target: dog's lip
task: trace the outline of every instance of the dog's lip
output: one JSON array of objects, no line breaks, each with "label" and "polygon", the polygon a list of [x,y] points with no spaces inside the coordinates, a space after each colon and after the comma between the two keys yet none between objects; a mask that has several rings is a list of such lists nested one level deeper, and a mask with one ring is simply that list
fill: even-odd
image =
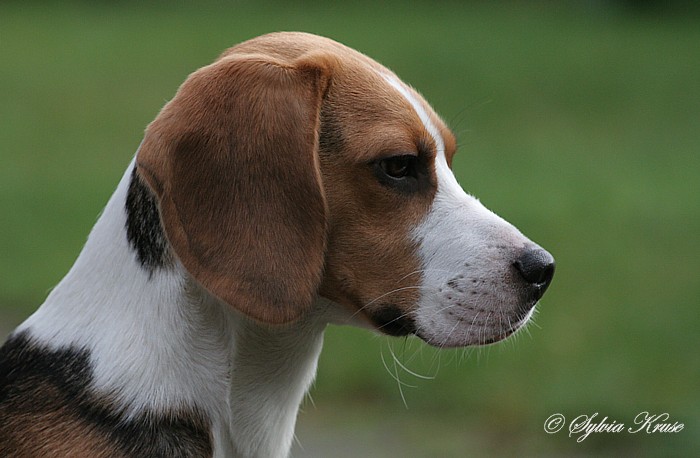
[{"label": "dog's lip", "polygon": [[535,307],[538,301],[534,301],[527,309],[527,311],[517,323],[506,330],[492,339],[487,339],[484,343],[479,343],[476,345],[488,345],[496,343],[506,339],[521,329],[529,320],[533,313]]},{"label": "dog's lip", "polygon": [[462,348],[474,346],[485,346],[494,344],[506,339],[517,331],[520,327],[514,327],[502,332],[496,336],[489,339],[473,342],[469,342],[463,343],[458,341],[452,342],[448,341],[446,342],[442,342],[435,338],[427,337],[418,330],[414,334],[426,343],[437,348]]},{"label": "dog's lip", "polygon": [[509,337],[513,334],[519,329],[520,329],[521,325],[518,325],[503,332],[495,337],[488,339],[484,340],[486,341],[476,343],[475,345],[480,346],[484,346],[494,344],[504,340]]},{"label": "dog's lip", "polygon": [[486,346],[501,342],[520,330],[529,320],[535,308],[536,302],[534,302],[517,322],[506,329],[498,332],[494,337],[473,342],[462,342],[456,341],[452,342],[447,339],[447,341],[442,341],[437,337],[430,337],[428,333],[424,333],[422,329],[417,329],[414,334],[429,345],[440,348],[462,348],[472,346]]}]

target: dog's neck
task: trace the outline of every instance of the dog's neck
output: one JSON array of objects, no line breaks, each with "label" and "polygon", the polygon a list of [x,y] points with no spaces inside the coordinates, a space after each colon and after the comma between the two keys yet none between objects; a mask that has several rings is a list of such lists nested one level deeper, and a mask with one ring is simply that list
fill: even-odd
[{"label": "dog's neck", "polygon": [[217,456],[284,456],[290,449],[298,407],[315,374],[325,326],[332,318],[335,306],[320,298],[311,313],[292,325],[272,328],[253,322],[211,296],[194,282],[175,259],[167,269],[146,270],[127,239],[125,203],[131,177],[132,163],[92,231],[84,248],[70,272],[51,293],[42,307],[19,328],[18,332],[26,331],[33,340],[52,349],[71,347],[89,350],[93,376],[90,388],[107,399],[129,419],[149,412],[154,414],[191,410],[199,412],[211,425],[213,444]]}]

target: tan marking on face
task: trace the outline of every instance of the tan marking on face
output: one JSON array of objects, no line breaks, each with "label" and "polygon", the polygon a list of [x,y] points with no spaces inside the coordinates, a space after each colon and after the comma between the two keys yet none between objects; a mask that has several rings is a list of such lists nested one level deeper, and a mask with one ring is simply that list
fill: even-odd
[{"label": "tan marking on face", "polygon": [[438,129],[440,134],[443,138],[445,149],[446,162],[451,169],[452,163],[457,150],[457,140],[455,136],[451,131],[445,124],[441,119],[438,118],[433,120]]},{"label": "tan marking on face", "polygon": [[[352,51],[335,67],[329,88],[322,107],[320,160],[323,185],[329,210],[329,224],[324,275],[320,290],[320,294],[378,322],[385,318],[386,309],[393,308],[392,315],[411,317],[419,297],[418,289],[422,276],[416,244],[410,234],[427,213],[433,200],[437,184],[434,168],[435,146],[433,139],[408,101],[386,82],[381,74],[394,74],[373,62],[368,66],[367,58]],[[429,182],[425,189],[409,195],[402,194],[381,184],[375,175],[373,165],[378,159],[405,154],[420,155],[429,176]],[[438,123],[445,130],[444,123]]]}]

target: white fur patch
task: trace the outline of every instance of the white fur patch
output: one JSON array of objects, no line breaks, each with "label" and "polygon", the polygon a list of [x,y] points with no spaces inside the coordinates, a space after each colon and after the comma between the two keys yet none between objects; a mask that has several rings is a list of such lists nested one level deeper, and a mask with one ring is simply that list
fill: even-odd
[{"label": "white fur patch", "polygon": [[[137,414],[144,409],[162,411],[177,406],[192,406],[199,400],[224,395],[222,388],[211,382],[213,374],[225,378],[226,358],[211,362],[208,350],[222,345],[222,336],[210,332],[200,335],[203,328],[216,323],[221,328],[221,317],[208,317],[187,304],[187,299],[183,294],[187,279],[179,269],[156,271],[151,278],[141,267],[126,237],[126,219],[125,200],[133,165],[133,161],[93,229],[82,252],[68,274],[53,290],[44,303],[19,329],[29,329],[31,336],[55,348],[73,345],[90,350],[94,372],[94,387],[119,399],[128,415]],[[177,351],[185,348],[197,351]]]},{"label": "white fur patch", "polygon": [[27,331],[33,339],[54,349],[71,346],[89,350],[94,376],[92,389],[111,398],[126,416],[135,416],[147,411],[160,412],[197,407],[211,422],[215,456],[286,456],[291,445],[298,407],[315,374],[325,326],[335,312],[333,305],[323,300],[316,302],[317,313],[287,327],[271,328],[253,323],[226,304],[221,303],[197,286],[178,263],[173,267],[155,270],[152,275],[141,267],[135,253],[127,241],[125,200],[133,166],[132,162],[91,233],[83,250],[69,273],[52,291],[43,305],[18,328],[17,332]]}]

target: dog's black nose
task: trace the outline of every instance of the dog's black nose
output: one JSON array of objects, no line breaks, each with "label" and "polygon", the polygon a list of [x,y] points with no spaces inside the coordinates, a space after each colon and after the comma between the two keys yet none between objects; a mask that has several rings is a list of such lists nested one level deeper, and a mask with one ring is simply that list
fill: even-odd
[{"label": "dog's black nose", "polygon": [[535,295],[536,299],[541,298],[551,282],[555,269],[555,261],[551,254],[539,247],[531,247],[525,249],[514,264],[523,279],[535,289]]}]

